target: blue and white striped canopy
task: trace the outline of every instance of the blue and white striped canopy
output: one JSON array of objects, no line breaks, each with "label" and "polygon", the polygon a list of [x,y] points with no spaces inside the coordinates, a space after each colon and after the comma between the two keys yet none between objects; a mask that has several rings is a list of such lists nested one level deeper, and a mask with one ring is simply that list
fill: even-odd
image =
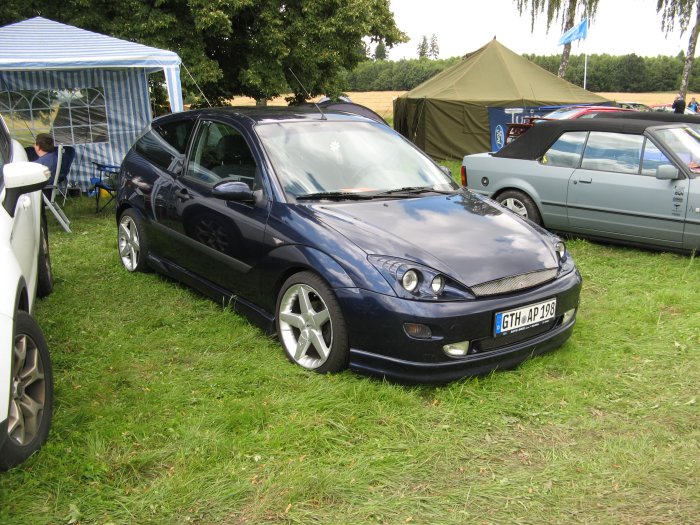
[{"label": "blue and white striped canopy", "polygon": [[180,79],[180,57],[175,53],[107,36],[39,17],[35,17],[21,22],[0,27],[0,71],[55,70],[138,68],[143,68],[151,73],[162,69],[165,73],[172,112],[182,111],[183,107]]},{"label": "blue and white striped canopy", "polygon": [[[19,112],[25,108],[13,103],[19,95],[30,93],[62,93],[74,90],[92,90],[103,95],[102,111],[106,111],[106,121],[99,123],[108,130],[108,136],[97,140],[59,141],[65,145],[75,146],[76,154],[68,179],[84,190],[89,189],[91,177],[95,175],[95,163],[119,165],[132,144],[149,124],[152,117],[149,101],[148,75],[158,71],[164,72],[172,112],[184,110],[180,80],[181,60],[176,53],[110,37],[39,17],[17,23],[0,27],[0,107],[15,108]],[[53,120],[52,131],[57,139]],[[37,130],[32,127],[32,138]]]}]

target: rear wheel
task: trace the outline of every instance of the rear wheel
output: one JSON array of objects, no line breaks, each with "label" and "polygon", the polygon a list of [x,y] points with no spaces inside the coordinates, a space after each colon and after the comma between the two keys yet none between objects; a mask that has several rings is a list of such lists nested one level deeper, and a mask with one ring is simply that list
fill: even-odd
[{"label": "rear wheel", "polygon": [[0,451],[0,469],[4,470],[13,467],[26,459],[46,441],[52,417],[53,397],[53,388],[52,371],[48,348],[40,327],[28,313],[20,311],[16,316],[13,350],[11,359],[10,392],[10,401],[8,419],[7,437]]},{"label": "rear wheel", "polygon": [[48,235],[45,218],[42,217],[41,223],[39,245],[37,279],[38,277],[37,290],[37,297],[43,297],[47,296],[53,291],[53,276],[49,250]]},{"label": "rear wheel", "polygon": [[330,287],[318,276],[310,272],[301,272],[289,278],[283,285],[278,298],[276,311],[278,335],[289,360],[307,369],[321,373],[336,372],[347,367],[349,352],[349,344],[346,326],[340,307]]},{"label": "rear wheel", "polygon": [[120,258],[125,269],[131,272],[144,272],[148,270],[146,260],[148,253],[148,246],[145,234],[142,219],[131,209],[126,209],[120,217],[118,228],[118,249]]},{"label": "rear wheel", "polygon": [[521,216],[539,225],[542,225],[542,221],[541,216],[534,201],[526,194],[518,190],[507,190],[499,195],[496,200],[502,205]]}]

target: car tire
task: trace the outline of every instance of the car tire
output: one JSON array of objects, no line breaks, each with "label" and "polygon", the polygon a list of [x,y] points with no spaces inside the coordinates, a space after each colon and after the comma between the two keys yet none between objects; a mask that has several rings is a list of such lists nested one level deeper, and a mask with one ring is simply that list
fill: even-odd
[{"label": "car tire", "polygon": [[43,445],[47,438],[52,418],[53,398],[53,383],[51,363],[47,344],[40,328],[34,319],[27,312],[19,311],[16,316],[13,349],[11,361],[10,394],[7,435],[0,452],[0,470],[5,470],[22,462]]},{"label": "car tire", "polygon": [[45,297],[51,294],[53,290],[53,276],[50,256],[47,227],[45,218],[42,217],[40,231],[38,259],[37,274],[37,296],[41,298]]},{"label": "car tire", "polygon": [[143,222],[139,215],[132,209],[126,209],[120,216],[118,224],[118,249],[121,262],[127,271],[132,272],[144,272],[148,271],[147,259],[148,253],[148,244],[144,231]]},{"label": "car tire", "polygon": [[346,324],[339,303],[329,286],[316,274],[304,271],[291,276],[283,285],[278,296],[276,310],[277,334],[288,358],[291,362],[319,373],[339,372],[347,367],[349,356],[349,344]]},{"label": "car tire", "polygon": [[500,204],[521,216],[541,226],[542,224],[542,218],[536,205],[532,199],[525,193],[517,190],[507,190],[500,194],[496,199]]}]

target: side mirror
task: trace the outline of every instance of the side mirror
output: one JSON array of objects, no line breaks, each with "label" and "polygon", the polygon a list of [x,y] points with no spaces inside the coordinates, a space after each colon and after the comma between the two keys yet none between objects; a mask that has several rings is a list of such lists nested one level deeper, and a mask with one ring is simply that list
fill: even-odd
[{"label": "side mirror", "polygon": [[253,193],[249,186],[246,183],[238,181],[224,181],[215,185],[212,190],[212,195],[218,199],[240,202],[254,202],[255,200]]},{"label": "side mirror", "polygon": [[655,177],[660,180],[675,180],[680,178],[680,174],[678,169],[674,166],[669,164],[665,164],[657,167],[656,173]]},{"label": "side mirror", "polygon": [[40,190],[45,186],[50,176],[48,168],[40,164],[31,162],[14,162],[4,166],[3,170],[3,174],[5,186],[5,195],[2,205],[10,216],[14,217],[17,202],[20,196],[24,194]]}]

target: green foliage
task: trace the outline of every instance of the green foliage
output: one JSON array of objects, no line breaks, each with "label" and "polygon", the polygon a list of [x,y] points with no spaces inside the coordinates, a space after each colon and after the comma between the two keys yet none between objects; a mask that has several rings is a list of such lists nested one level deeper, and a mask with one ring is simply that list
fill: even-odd
[{"label": "green foliage", "polygon": [[[290,92],[296,100],[305,99],[304,89],[293,79],[290,69],[294,71],[312,96],[323,94],[336,95],[343,91],[344,71],[352,68],[366,58],[363,38],[382,42],[389,47],[406,40],[406,36],[396,27],[388,0],[355,0],[343,2],[336,0],[294,0],[284,3],[273,0],[160,0],[125,0],[118,2],[103,0],[79,0],[57,3],[52,0],[4,0],[0,5],[0,25],[14,22],[43,13],[48,18],[112,36],[178,52],[188,70],[212,103],[222,103],[236,95],[246,95],[262,101]],[[184,90],[198,96],[194,80],[185,72],[182,76]]]},{"label": "green foliage", "polygon": [[430,41],[430,44],[428,52],[428,56],[433,59],[438,59],[439,55],[439,47],[437,38],[436,34],[432,34]]},{"label": "green foliage", "polygon": [[396,91],[409,90],[459,61],[461,57],[454,57],[449,59],[437,60],[413,59],[409,60],[365,62],[361,63],[347,74],[347,91]]},{"label": "green foliage", "polygon": [[374,58],[375,60],[379,60],[379,61],[388,59],[387,58],[387,51],[386,46],[383,41],[380,40],[377,44],[375,49]]},{"label": "green foliage", "polygon": [[417,53],[419,58],[427,58],[429,53],[429,44],[426,36],[424,35],[423,35],[417,49]]},{"label": "green foliage", "polygon": [[[289,364],[278,344],[229,309],[157,274],[128,274],[118,261],[114,213],[95,214],[92,199],[70,199],[66,207],[74,233],[65,233],[48,215],[55,282],[54,293],[37,303],[35,314],[46,336],[52,356],[56,397],[53,424],[47,444],[24,464],[0,476],[0,524],[62,524],[232,525],[237,524],[389,524],[692,525],[700,514],[700,427],[698,387],[700,380],[700,261],[687,256],[648,252],[574,240],[566,241],[585,280],[574,335],[560,350],[528,361],[518,368],[440,386],[405,386],[346,372],[322,377]],[[458,178],[459,164],[450,165]]]}]

